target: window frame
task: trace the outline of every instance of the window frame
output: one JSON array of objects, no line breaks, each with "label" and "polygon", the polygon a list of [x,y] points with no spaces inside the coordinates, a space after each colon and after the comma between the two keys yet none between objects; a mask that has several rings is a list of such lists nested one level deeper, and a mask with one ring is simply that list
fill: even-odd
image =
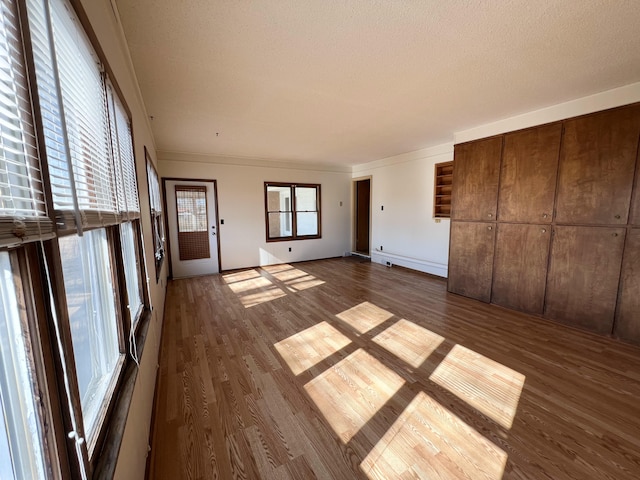
[{"label": "window frame", "polygon": [[[152,237],[154,249],[154,253],[156,276],[156,285],[159,281],[164,261],[166,257],[166,234],[164,224],[163,206],[164,204],[162,194],[160,187],[160,177],[148,151],[145,145],[145,155],[147,179],[149,208],[151,221]],[[153,177],[149,173],[155,174],[155,182],[152,184]],[[156,201],[153,200],[152,194]]]},{"label": "window frame", "polygon": [[[318,239],[322,238],[321,203],[321,184],[282,182],[264,182],[265,233],[266,243],[277,242],[303,240]],[[269,202],[268,197],[269,187],[274,187],[289,188],[291,201],[291,210],[286,211],[291,213],[291,230],[292,234],[290,236],[270,237],[269,232],[269,213],[284,213],[285,211],[277,210],[269,210]],[[297,235],[297,213],[313,212],[317,213],[317,234],[309,235]],[[308,210],[298,210],[296,203],[296,188],[314,188],[316,191],[316,210],[312,211]]]}]

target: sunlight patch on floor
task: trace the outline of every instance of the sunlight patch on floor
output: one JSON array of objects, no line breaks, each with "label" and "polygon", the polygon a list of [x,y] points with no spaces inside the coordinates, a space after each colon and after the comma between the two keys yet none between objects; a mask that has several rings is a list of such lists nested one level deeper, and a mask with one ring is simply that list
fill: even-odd
[{"label": "sunlight patch on floor", "polygon": [[507,429],[511,428],[516,412],[521,393],[525,380],[525,376],[503,365],[460,345],[456,345],[430,376],[431,380],[446,389],[477,410]]},{"label": "sunlight patch on floor", "polygon": [[506,453],[438,402],[423,392],[419,392],[390,428],[369,453],[360,466],[369,479],[388,479],[391,471],[397,474],[394,478],[419,478],[456,479],[465,478],[477,480],[501,480],[507,460]]},{"label": "sunlight patch on floor", "polygon": [[362,349],[358,349],[347,357],[306,384],[304,389],[317,406],[333,429],[342,441],[346,443],[375,415],[384,404],[392,398],[404,384],[404,380],[390,369]]},{"label": "sunlight patch on floor", "polygon": [[294,374],[298,375],[339,351],[351,343],[349,339],[328,323],[323,321],[292,336],[275,344],[275,348]]},{"label": "sunlight patch on floor", "polygon": [[276,279],[285,284],[290,291],[300,291],[324,284],[325,282],[299,269],[295,268],[287,264],[282,265],[276,265],[261,267]]},{"label": "sunlight patch on floor", "polygon": [[271,281],[264,277],[254,270],[247,271],[225,275],[223,277],[228,286],[238,297],[245,308],[252,307],[287,295],[283,290],[274,285]]},{"label": "sunlight patch on floor", "polygon": [[365,333],[386,321],[394,316],[392,313],[377,306],[369,302],[364,302],[340,313],[336,315],[337,318],[349,325],[354,329],[361,334]]},{"label": "sunlight patch on floor", "polygon": [[226,274],[222,275],[224,280],[227,284],[232,284],[237,282],[241,282],[260,277],[260,273],[253,269],[248,270]]},{"label": "sunlight patch on floor", "polygon": [[439,346],[444,341],[444,337],[438,335],[431,331],[405,319],[402,319],[397,322],[373,338],[373,341],[391,353],[415,368],[420,367],[423,363]]}]

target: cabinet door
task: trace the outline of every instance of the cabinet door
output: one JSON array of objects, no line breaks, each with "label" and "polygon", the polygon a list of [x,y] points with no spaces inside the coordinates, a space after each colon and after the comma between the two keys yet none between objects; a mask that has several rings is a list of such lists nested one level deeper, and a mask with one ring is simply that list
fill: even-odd
[{"label": "cabinet door", "polygon": [[556,184],[562,127],[562,123],[557,123],[543,126],[505,135],[501,169],[498,220],[508,222],[545,223],[551,222],[555,197]]},{"label": "cabinet door", "polygon": [[452,219],[487,221],[494,221],[496,216],[499,175],[502,146],[502,137],[495,137],[487,139],[456,145],[454,151],[454,172],[452,196]]},{"label": "cabinet door", "polygon": [[497,228],[496,247],[493,279],[492,302],[510,308],[530,313],[543,314],[543,308],[551,230],[549,225],[536,225],[510,224],[500,223]]},{"label": "cabinet door", "polygon": [[460,222],[452,221],[451,226],[448,277],[448,291],[486,302],[490,302],[495,236],[495,224],[489,223],[467,222]]},{"label": "cabinet door", "polygon": [[556,208],[556,221],[561,223],[604,224],[627,224],[640,128],[640,106],[616,109],[565,121],[560,160],[557,203]]},{"label": "cabinet door", "polygon": [[636,169],[636,176],[635,185],[632,197],[632,203],[629,222],[631,224],[640,226],[640,147],[639,151]]},{"label": "cabinet door", "polygon": [[554,232],[551,253],[551,260],[548,274],[545,311],[547,317],[609,335],[612,331],[619,281],[626,228],[556,226]]},{"label": "cabinet door", "polygon": [[621,280],[618,308],[614,334],[619,337],[636,343],[640,343],[640,229],[631,229],[627,237],[623,262]]}]

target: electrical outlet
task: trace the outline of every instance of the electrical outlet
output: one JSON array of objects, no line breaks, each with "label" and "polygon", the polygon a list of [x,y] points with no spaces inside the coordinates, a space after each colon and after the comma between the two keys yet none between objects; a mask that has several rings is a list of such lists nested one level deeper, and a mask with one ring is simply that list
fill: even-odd
[{"label": "electrical outlet", "polygon": [[383,251],[383,247],[382,244],[380,247],[380,251]]},{"label": "electrical outlet", "polygon": [[292,250],[291,246],[290,248],[289,246],[288,251],[291,252]]},{"label": "electrical outlet", "polygon": [[392,265],[390,261],[386,261],[386,266],[391,267]]}]

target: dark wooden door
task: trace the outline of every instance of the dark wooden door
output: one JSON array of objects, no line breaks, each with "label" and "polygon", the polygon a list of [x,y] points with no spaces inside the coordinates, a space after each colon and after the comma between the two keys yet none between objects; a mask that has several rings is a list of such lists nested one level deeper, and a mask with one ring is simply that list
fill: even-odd
[{"label": "dark wooden door", "polygon": [[612,333],[613,322],[619,282],[626,229],[613,227],[591,227],[557,226],[554,231],[547,285],[545,309],[545,316],[570,324],[587,328],[600,333]]},{"label": "dark wooden door", "polygon": [[495,224],[489,223],[452,221],[451,225],[448,276],[448,291],[486,302],[490,302],[495,236]]},{"label": "dark wooden door", "polygon": [[633,228],[629,231],[624,254],[618,307],[614,333],[617,337],[637,343],[640,343],[640,229]]},{"label": "dark wooden door", "polygon": [[463,220],[494,221],[496,217],[498,188],[502,147],[502,136],[456,145],[454,149],[454,172],[452,196],[452,219]]},{"label": "dark wooden door", "polygon": [[547,223],[552,221],[562,128],[562,123],[558,123],[547,125],[505,135],[500,182],[498,220],[508,222]]},{"label": "dark wooden door", "polygon": [[556,217],[556,222],[578,224],[627,224],[640,130],[640,106],[624,108],[620,108],[565,121],[560,159]]},{"label": "dark wooden door", "polygon": [[357,252],[369,254],[370,248],[370,241],[369,237],[370,225],[370,179],[356,181],[356,243],[355,247]]},{"label": "dark wooden door", "polygon": [[529,313],[542,314],[543,310],[551,231],[551,227],[545,224],[533,225],[499,223],[497,229],[492,295],[491,302],[500,305]]}]

